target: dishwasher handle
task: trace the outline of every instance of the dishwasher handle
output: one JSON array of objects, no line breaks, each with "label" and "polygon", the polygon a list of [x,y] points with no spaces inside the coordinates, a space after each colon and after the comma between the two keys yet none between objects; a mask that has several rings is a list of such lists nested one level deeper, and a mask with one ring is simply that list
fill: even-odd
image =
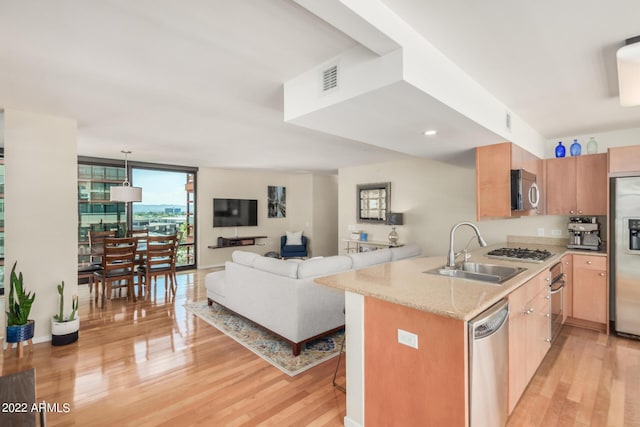
[{"label": "dishwasher handle", "polygon": [[508,303],[505,301],[497,304],[493,307],[495,310],[490,309],[485,312],[482,319],[478,320],[474,320],[473,331],[475,341],[476,340],[482,339],[490,336],[502,328],[508,319],[509,309]]}]

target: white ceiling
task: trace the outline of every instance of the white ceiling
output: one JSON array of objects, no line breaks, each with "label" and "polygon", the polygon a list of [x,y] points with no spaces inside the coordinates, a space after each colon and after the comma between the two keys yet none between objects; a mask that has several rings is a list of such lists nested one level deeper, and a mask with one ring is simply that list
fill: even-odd
[{"label": "white ceiling", "polygon": [[[397,152],[287,124],[283,121],[283,83],[354,46],[356,42],[289,0],[186,0],[95,0],[34,0],[20,1],[0,0],[0,106],[74,118],[78,120],[78,154],[119,159],[121,149],[133,150],[132,160],[183,165],[299,171],[329,171],[345,166],[383,161],[404,157]],[[455,1],[382,0],[464,70],[546,138],[640,126],[640,107],[623,108],[618,105],[614,52],[624,39],[639,34],[640,1],[565,0],[561,2]]]},{"label": "white ceiling", "polygon": [[640,126],[640,107],[623,107],[619,106],[615,52],[624,45],[624,40],[640,34],[640,3],[636,0],[595,0],[529,1],[495,0],[482,1],[464,0],[445,1],[431,0],[381,0],[392,10],[483,86],[547,139],[580,134],[585,134]]}]

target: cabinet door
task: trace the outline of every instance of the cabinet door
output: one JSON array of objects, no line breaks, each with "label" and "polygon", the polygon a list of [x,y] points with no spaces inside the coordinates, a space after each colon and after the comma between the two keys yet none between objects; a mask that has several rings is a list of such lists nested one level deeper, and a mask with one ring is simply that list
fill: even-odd
[{"label": "cabinet door", "polygon": [[503,217],[511,217],[510,190],[511,148],[511,143],[502,143],[486,146],[476,147],[476,197],[477,219]]},{"label": "cabinet door", "polygon": [[638,160],[640,157],[640,145],[634,145],[636,146],[616,147],[609,148],[609,171],[612,173],[619,173],[640,172],[640,164]]},{"label": "cabinet door", "polygon": [[607,154],[595,154],[591,155],[581,156],[576,158],[576,188],[577,214],[583,215],[607,215]]},{"label": "cabinet door", "polygon": [[536,295],[536,298],[529,302],[529,309],[527,317],[527,371],[528,381],[532,378],[547,352],[550,347],[550,325],[549,308],[548,289]]},{"label": "cabinet door", "polygon": [[585,320],[602,324],[606,324],[607,320],[607,288],[606,265],[606,257],[574,255],[573,294],[573,318]]},{"label": "cabinet door", "polygon": [[510,312],[509,319],[509,413],[512,412],[525,389],[529,380],[526,369],[527,359],[527,350],[526,309],[527,299],[526,284],[513,292],[508,296]]},{"label": "cabinet door", "polygon": [[561,259],[565,282],[565,286],[563,290],[563,322],[566,321],[567,317],[572,317],[573,315],[572,309],[573,305],[572,297],[573,269],[573,256],[569,254],[562,257]]},{"label": "cabinet door", "polygon": [[546,199],[546,212],[550,215],[571,215],[576,213],[576,158],[573,157],[569,158],[548,159],[545,161],[546,171],[546,186],[547,190]]}]

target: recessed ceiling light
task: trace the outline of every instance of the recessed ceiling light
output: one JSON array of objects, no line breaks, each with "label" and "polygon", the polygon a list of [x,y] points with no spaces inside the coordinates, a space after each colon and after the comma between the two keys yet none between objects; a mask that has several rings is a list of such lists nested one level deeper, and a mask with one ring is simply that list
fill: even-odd
[{"label": "recessed ceiling light", "polygon": [[424,130],[424,135],[427,136],[432,136],[436,134],[437,132],[437,130],[426,130],[425,132]]}]

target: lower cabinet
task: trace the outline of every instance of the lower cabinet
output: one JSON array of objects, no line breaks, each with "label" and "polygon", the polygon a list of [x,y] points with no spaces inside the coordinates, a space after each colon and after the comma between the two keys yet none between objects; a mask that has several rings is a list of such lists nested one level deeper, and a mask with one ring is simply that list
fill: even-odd
[{"label": "lower cabinet", "polygon": [[510,306],[509,325],[509,414],[513,411],[518,401],[550,347],[550,302],[548,298],[549,270],[544,270],[508,296]]},{"label": "lower cabinet", "polygon": [[573,292],[572,299],[573,303],[572,312],[573,318],[590,322],[606,326],[608,318],[608,295],[607,276],[607,257],[591,255],[576,255],[573,255]]},{"label": "lower cabinet", "polygon": [[573,255],[567,254],[561,258],[562,267],[565,278],[564,276],[565,285],[563,291],[563,323],[569,317],[573,317]]}]

